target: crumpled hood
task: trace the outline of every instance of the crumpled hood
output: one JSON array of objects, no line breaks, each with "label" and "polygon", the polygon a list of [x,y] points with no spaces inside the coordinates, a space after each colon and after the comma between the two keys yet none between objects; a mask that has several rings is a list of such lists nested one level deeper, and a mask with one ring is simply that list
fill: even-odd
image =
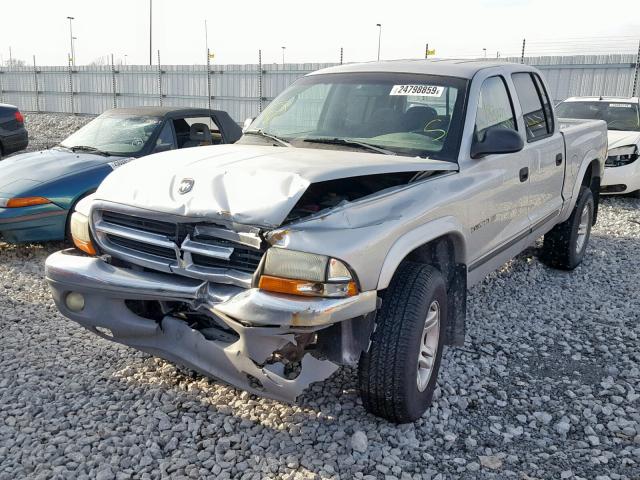
[{"label": "crumpled hood", "polygon": [[12,156],[0,162],[0,191],[4,194],[20,194],[26,185],[33,186],[74,173],[120,159],[122,157],[105,157],[98,155],[86,153],[76,153],[55,149],[51,149]]},{"label": "crumpled hood", "polygon": [[608,130],[608,146],[609,150],[614,148],[632,145],[640,145],[640,132],[626,131]]},{"label": "crumpled hood", "polygon": [[415,171],[451,171],[459,169],[456,164],[444,161],[341,150],[243,145],[222,145],[171,151],[149,156],[121,167],[107,177],[96,192],[95,199],[108,201],[164,213],[215,220],[222,219],[245,224],[273,227],[279,226],[311,183],[374,174]]}]

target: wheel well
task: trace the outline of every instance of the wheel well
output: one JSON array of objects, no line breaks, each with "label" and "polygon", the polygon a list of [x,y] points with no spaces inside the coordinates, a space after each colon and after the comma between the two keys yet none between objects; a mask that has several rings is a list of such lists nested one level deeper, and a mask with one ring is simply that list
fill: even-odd
[{"label": "wheel well", "polygon": [[447,289],[449,319],[446,335],[446,343],[450,345],[456,345],[460,346],[464,343],[465,333],[466,307],[467,277],[467,269],[466,264],[462,263],[457,249],[459,240],[452,235],[445,235],[428,242],[418,247],[408,254],[403,261],[412,261],[431,265],[438,269],[444,277]]},{"label": "wheel well", "polygon": [[588,187],[592,191],[594,202],[594,212],[593,225],[596,224],[598,215],[600,194],[600,186],[601,180],[600,176],[599,161],[596,159],[589,164],[582,180],[582,186]]}]

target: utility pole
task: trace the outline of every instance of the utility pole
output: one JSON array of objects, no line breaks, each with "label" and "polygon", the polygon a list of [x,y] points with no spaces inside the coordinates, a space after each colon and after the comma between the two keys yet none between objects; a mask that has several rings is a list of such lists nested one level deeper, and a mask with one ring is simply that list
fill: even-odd
[{"label": "utility pole", "polygon": [[430,44],[426,43],[425,50],[425,59],[428,59],[429,51],[429,45]]},{"label": "utility pole", "polygon": [[259,100],[258,104],[259,112],[262,112],[262,105],[263,89],[262,82],[263,78],[262,63],[262,55],[261,48],[258,52],[258,68],[259,68],[258,87]]},{"label": "utility pole", "polygon": [[10,45],[9,48],[9,68],[11,68],[13,67],[12,54],[12,50]]},{"label": "utility pole", "polygon": [[635,70],[633,86],[631,95],[632,97],[636,96],[636,95],[638,91],[638,87],[640,68],[640,43],[639,41],[637,57],[636,59]]},{"label": "utility pole", "polygon": [[341,47],[340,50],[340,63],[342,66],[343,62],[343,47]]},{"label": "utility pole", "polygon": [[284,46],[281,47],[282,51],[282,65],[284,68],[285,62],[285,51],[286,47]]},{"label": "utility pole", "polygon": [[380,58],[380,54],[381,40],[381,36],[382,24],[379,23],[375,25],[379,28],[379,29],[378,48],[377,59],[379,62]]},{"label": "utility pole", "polygon": [[74,45],[73,38],[74,40],[72,29],[72,22],[75,18],[71,16],[67,16],[68,21],[69,19],[70,34],[71,62],[73,67],[75,67],[75,58]]},{"label": "utility pole", "polygon": [[526,43],[526,39],[523,39],[522,45],[521,62],[519,63],[524,64],[525,49]]},{"label": "utility pole", "polygon": [[[207,59],[209,59],[209,55],[208,38],[208,30],[207,21],[205,18],[204,22],[205,30],[205,43],[207,55]],[[207,63],[209,63],[209,60],[207,60]]]},{"label": "utility pole", "polygon": [[153,0],[149,0],[149,65],[151,66],[153,62],[152,55],[152,4]]}]

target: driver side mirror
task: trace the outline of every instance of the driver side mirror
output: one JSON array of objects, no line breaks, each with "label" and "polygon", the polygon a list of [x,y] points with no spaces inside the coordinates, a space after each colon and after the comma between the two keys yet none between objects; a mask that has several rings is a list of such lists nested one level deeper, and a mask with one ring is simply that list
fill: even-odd
[{"label": "driver side mirror", "polygon": [[485,134],[485,138],[480,142],[474,140],[471,147],[471,157],[475,159],[492,154],[502,154],[520,152],[524,147],[524,143],[519,133],[514,130],[496,127],[488,128]]},{"label": "driver side mirror", "polygon": [[253,122],[255,118],[253,117],[251,117],[244,120],[243,127],[242,129],[243,133],[247,131],[247,130]]}]

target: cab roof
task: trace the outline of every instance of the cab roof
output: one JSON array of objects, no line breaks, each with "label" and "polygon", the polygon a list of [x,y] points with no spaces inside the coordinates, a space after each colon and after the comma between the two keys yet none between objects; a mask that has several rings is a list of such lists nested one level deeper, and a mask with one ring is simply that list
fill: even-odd
[{"label": "cab roof", "polygon": [[613,103],[617,102],[630,103],[640,103],[640,97],[634,97],[612,96],[587,96],[577,97],[578,96],[568,98],[563,102],[578,102],[582,101],[599,102]]},{"label": "cab roof", "polygon": [[516,71],[535,71],[534,68],[526,65],[507,62],[483,60],[455,59],[408,59],[402,60],[380,61],[348,64],[326,68],[309,74],[314,75],[341,73],[350,73],[369,72],[429,74],[470,79],[481,70],[497,67],[509,72]]},{"label": "cab roof", "polygon": [[186,107],[142,106],[136,107],[127,107],[113,108],[103,112],[108,115],[114,114],[142,115],[171,118],[177,118],[191,116],[207,116],[211,115],[218,116],[227,116],[226,112],[218,110],[212,110],[201,108]]}]

